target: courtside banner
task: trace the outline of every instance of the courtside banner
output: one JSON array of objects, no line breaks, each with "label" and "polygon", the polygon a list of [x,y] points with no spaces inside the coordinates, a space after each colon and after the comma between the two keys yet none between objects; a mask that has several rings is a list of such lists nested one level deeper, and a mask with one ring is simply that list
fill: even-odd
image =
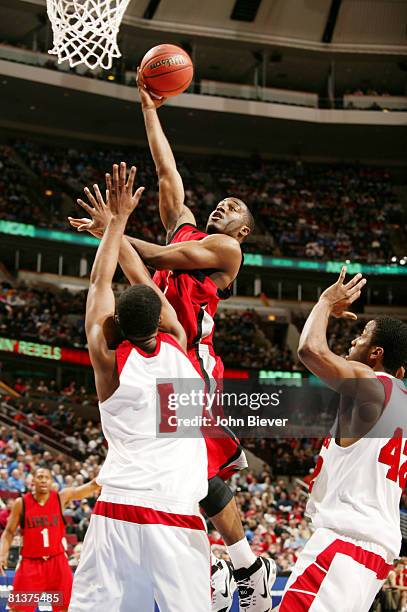
[{"label": "courtside banner", "polygon": [[157,437],[195,437],[203,435],[210,438],[223,438],[231,430],[238,438],[283,438],[324,437],[336,430],[338,419],[341,427],[341,437],[354,438],[369,437],[382,438],[407,437],[407,390],[403,382],[387,375],[380,375],[372,378],[329,381],[325,384],[315,378],[307,379],[247,379],[227,378],[220,380],[180,379],[159,379],[156,386]]}]

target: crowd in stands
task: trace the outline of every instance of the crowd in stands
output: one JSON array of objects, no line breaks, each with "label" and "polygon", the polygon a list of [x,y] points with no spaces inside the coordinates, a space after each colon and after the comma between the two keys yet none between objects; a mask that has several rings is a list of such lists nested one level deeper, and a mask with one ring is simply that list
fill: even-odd
[{"label": "crowd in stands", "polygon": [[[100,423],[97,417],[86,419],[81,416],[84,407],[92,405],[96,408],[96,397],[73,381],[57,386],[57,381],[6,377],[6,381],[21,397],[3,396],[0,406],[0,415],[4,414],[13,424],[0,427],[0,531],[4,527],[13,503],[8,497],[14,498],[30,490],[34,468],[43,465],[51,470],[55,490],[60,490],[67,486],[78,486],[95,477],[106,454]],[[321,443],[320,439],[293,439],[246,439],[242,441],[245,448],[254,452],[260,460],[256,468],[234,476],[231,483],[242,519],[246,535],[255,554],[268,556],[276,560],[279,573],[290,572],[311,533],[311,529],[304,515],[307,496],[307,486],[310,482]],[[79,561],[81,547],[95,499],[72,502],[66,511],[70,563],[74,568]],[[227,553],[221,537],[209,522],[210,540],[216,555],[227,558]],[[399,591],[389,582],[381,597],[393,600]],[[68,453],[63,453],[48,443],[60,441],[73,449]],[[395,577],[400,576],[402,571],[395,567]],[[402,500],[402,507],[406,507],[406,495]],[[404,601],[400,590],[398,602]]]},{"label": "crowd in stands", "polygon": [[[341,356],[345,356],[351,347],[351,342],[362,332],[364,327],[369,319],[365,317],[360,318],[356,321],[345,319],[337,319],[331,317],[328,324],[327,337],[328,345],[333,352]],[[291,319],[293,323],[297,328],[299,332],[301,332],[307,318],[307,314],[295,311],[291,313]]]},{"label": "crowd in stands", "polygon": [[235,367],[237,363],[243,368],[281,370],[285,371],[293,369],[295,362],[290,350],[285,347],[280,347],[270,341],[261,327],[260,317],[252,310],[237,312],[222,309],[215,318],[216,332],[214,339],[214,344],[216,352],[221,355],[226,366]]},{"label": "crowd in stands", "polygon": [[[229,195],[234,195],[244,200],[253,212],[257,225],[257,234],[243,246],[248,251],[322,260],[345,259],[373,262],[388,262],[393,254],[391,239],[392,228],[402,226],[402,208],[392,187],[392,177],[385,169],[353,166],[308,164],[299,162],[267,162],[256,156],[246,160],[188,156],[188,160],[177,155],[178,166],[184,181],[187,203],[195,213],[199,225],[204,227],[208,216],[218,201]],[[138,166],[138,182],[146,187],[141,205],[130,218],[128,232],[152,241],[164,242],[165,238],[158,212],[156,175],[149,153],[144,149],[119,150],[114,148],[66,146],[20,141],[0,148],[0,161],[2,173],[0,180],[0,218],[70,231],[66,216],[87,216],[74,204],[85,185],[91,186],[96,182],[103,186],[105,172],[110,170],[113,163],[125,160]]]},{"label": "crowd in stands", "polygon": [[7,282],[3,282],[0,286],[0,335],[12,338],[18,338],[35,342],[47,343],[58,346],[84,347],[86,343],[84,328],[84,319],[86,292],[70,292],[66,290],[54,290],[26,285],[21,283],[13,287]]},{"label": "crowd in stands", "polygon": [[[290,570],[300,550],[310,535],[310,529],[303,518],[306,498],[303,487],[291,483],[286,479],[277,479],[273,470],[265,463],[259,473],[252,470],[245,474],[233,478],[232,487],[237,495],[237,502],[243,521],[247,537],[255,553],[268,555],[276,559],[280,571]],[[68,486],[79,486],[97,475],[102,458],[97,452],[89,453],[80,461],[45,448],[38,433],[29,438],[20,433],[19,424],[9,427],[0,427],[0,499],[0,531],[4,528],[13,503],[7,500],[9,494],[14,498],[30,490],[32,482],[32,474],[36,467],[48,467],[51,471],[55,490],[60,490]],[[77,565],[81,547],[76,544],[82,541],[88,524],[92,508],[95,500],[89,499],[71,503],[65,512],[68,522],[68,533],[77,537],[70,538],[71,565]],[[211,541],[217,554],[224,555],[224,547],[219,535],[210,527]],[[309,456],[314,460],[318,448],[309,446],[310,451]],[[68,413],[66,404],[63,409]]]},{"label": "crowd in stands", "polygon": [[[51,470],[54,490],[59,491],[66,487],[79,486],[97,476],[100,464],[100,456],[90,454],[81,461],[74,460],[66,455],[51,452],[45,449],[39,437],[28,438],[20,434],[18,426],[12,427],[0,426],[0,532],[4,528],[16,497],[31,490],[33,474],[37,467],[45,467]],[[80,550],[78,543],[82,541],[87,529],[95,499],[91,498],[70,503],[64,512],[67,525],[67,533],[68,551],[70,555],[70,563],[73,567],[77,566]],[[16,535],[14,545],[20,545],[20,536]]]},{"label": "crowd in stands", "polygon": [[[3,380],[20,396],[7,398],[0,407],[0,413],[7,415],[8,421],[12,420],[20,429],[34,436],[36,442],[39,443],[40,437],[56,449],[67,452],[79,461],[90,454],[94,454],[103,459],[107,453],[97,409],[97,399],[94,388],[89,388],[79,384],[74,379],[60,385],[54,380],[36,380],[31,378],[13,377],[10,372],[4,371]],[[87,416],[84,416],[85,408]]]},{"label": "crowd in stands", "polygon": [[[0,284],[0,336],[11,338],[19,338],[30,341],[77,348],[86,347],[86,339],[84,329],[84,316],[86,295],[85,291],[73,292],[35,286],[28,286],[22,283],[12,286],[6,281]],[[254,311],[247,310],[242,312],[222,311],[217,315],[215,345],[217,350],[224,358],[225,364],[233,366],[238,363],[245,368],[274,369],[291,370],[294,364],[293,357],[288,349],[273,344],[261,329],[259,318]]]},{"label": "crowd in stands", "polygon": [[[273,477],[269,466],[265,463],[258,474],[251,470],[246,474],[236,476],[232,478],[231,486],[236,495],[236,500],[246,535],[254,553],[272,558],[276,561],[279,573],[289,572],[293,567],[300,552],[311,535],[311,529],[304,516],[306,501],[306,493],[304,487],[298,484],[291,483],[286,479]],[[210,527],[210,540],[215,554],[220,557],[228,558],[221,535]]]}]

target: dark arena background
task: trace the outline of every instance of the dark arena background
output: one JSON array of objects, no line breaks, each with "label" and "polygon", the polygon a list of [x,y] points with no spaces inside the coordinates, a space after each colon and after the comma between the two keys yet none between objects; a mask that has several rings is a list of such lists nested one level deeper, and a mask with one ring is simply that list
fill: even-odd
[{"label": "dark arena background", "polygon": [[[146,187],[139,209],[130,218],[128,234],[165,245],[165,237],[159,217],[157,177],[147,142],[136,84],[136,69],[147,50],[165,41],[187,50],[194,64],[194,79],[186,93],[169,100],[158,112],[185,185],[186,201],[202,227],[219,200],[231,194],[247,202],[256,220],[256,232],[244,243],[244,265],[233,287],[233,296],[219,305],[213,342],[225,365],[227,376],[281,385],[298,384],[311,376],[297,358],[299,336],[309,312],[323,290],[335,281],[343,263],[351,274],[361,271],[369,282],[360,300],[355,303],[356,323],[333,319],[328,328],[329,347],[343,356],[368,319],[383,313],[407,320],[407,1],[395,0],[130,0],[117,38],[122,56],[107,70],[61,64],[47,52],[52,46],[52,34],[44,0],[0,0],[0,534],[16,499],[31,488],[35,467],[49,467],[57,491],[95,479],[106,454],[84,328],[86,294],[98,239],[70,228],[67,217],[84,216],[75,201],[83,195],[83,186],[104,185],[104,173],[123,160],[138,167],[137,183]],[[278,604],[287,578],[312,531],[304,513],[309,486],[322,438],[260,438],[254,435],[241,441],[248,454],[249,468],[231,480],[247,538],[255,554],[274,559],[278,568],[274,605]],[[96,497],[69,503],[65,510],[67,554],[73,572],[79,563],[82,545]],[[407,556],[395,567],[396,587],[380,592],[372,611],[407,610],[406,584]],[[22,541],[17,529],[5,576],[0,577],[0,610],[5,610]],[[223,540],[208,521],[209,538],[216,557],[228,559]],[[407,554],[407,496],[403,493],[400,514],[404,540],[401,554]],[[115,277],[117,292],[127,285],[119,267]]]}]

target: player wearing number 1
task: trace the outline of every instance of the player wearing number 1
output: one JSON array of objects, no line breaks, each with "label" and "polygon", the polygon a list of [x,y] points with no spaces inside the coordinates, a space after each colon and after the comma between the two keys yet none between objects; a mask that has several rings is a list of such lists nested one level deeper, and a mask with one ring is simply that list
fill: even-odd
[{"label": "player wearing number 1", "polygon": [[332,612],[337,610],[349,612],[368,612],[378,591],[386,578],[400,550],[401,540],[399,506],[401,494],[407,479],[407,424],[407,392],[401,380],[405,373],[404,366],[407,362],[407,324],[389,317],[379,317],[367,323],[362,334],[352,341],[352,346],[346,359],[330,352],[326,338],[329,315],[356,320],[356,316],[345,309],[359,296],[365,281],[358,273],[348,284],[343,283],[347,269],[343,267],[338,281],[324,292],[308,318],[300,338],[299,357],[309,370],[340,394],[340,403],[336,421],[322,448],[310,487],[310,498],[307,506],[315,531],[302,552],[288,581],[279,612]]},{"label": "player wearing number 1", "polygon": [[15,576],[13,586],[14,602],[10,604],[12,610],[24,610],[24,612],[33,612],[38,606],[34,604],[23,603],[29,594],[57,593],[57,603],[53,606],[53,610],[64,611],[68,609],[72,585],[72,571],[69,565],[64,545],[65,527],[63,511],[69,502],[92,496],[101,489],[94,480],[80,487],[69,487],[58,493],[52,490],[53,481],[49,469],[37,468],[33,480],[34,489],[16,501],[1,538],[0,553],[0,566],[2,574],[7,566],[9,549],[18,526],[22,529],[23,541],[20,561]]}]

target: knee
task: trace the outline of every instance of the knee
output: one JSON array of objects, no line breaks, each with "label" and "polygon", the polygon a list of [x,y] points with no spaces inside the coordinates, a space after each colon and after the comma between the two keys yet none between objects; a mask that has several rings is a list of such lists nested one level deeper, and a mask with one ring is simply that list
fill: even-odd
[{"label": "knee", "polygon": [[219,476],[215,476],[208,481],[208,495],[199,503],[209,518],[215,516],[224,509],[233,498],[233,494],[229,487]]}]

